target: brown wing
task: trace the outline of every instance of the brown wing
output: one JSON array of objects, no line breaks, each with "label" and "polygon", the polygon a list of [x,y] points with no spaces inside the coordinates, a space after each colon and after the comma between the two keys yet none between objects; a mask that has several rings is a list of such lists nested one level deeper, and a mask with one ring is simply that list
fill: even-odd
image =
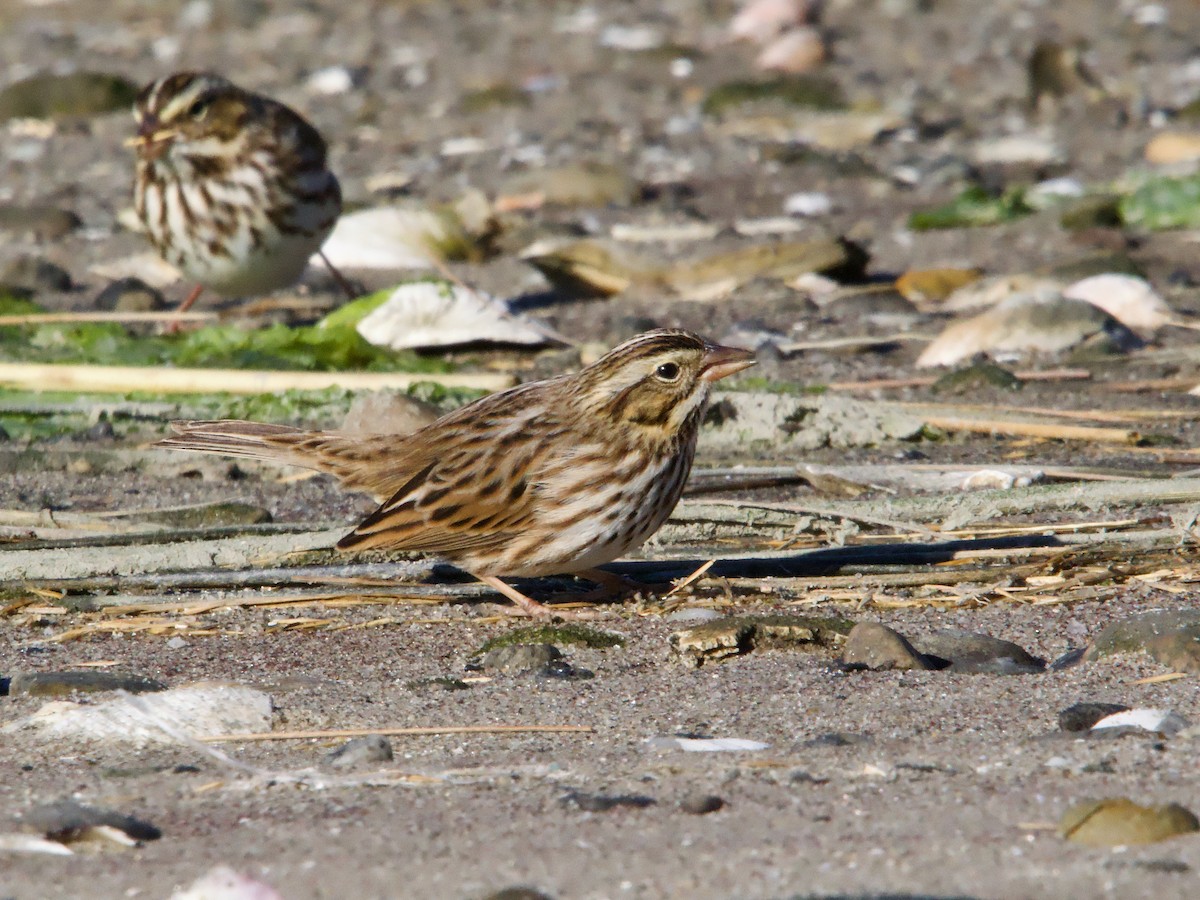
[{"label": "brown wing", "polygon": [[405,436],[379,435],[349,435],[336,432],[306,431],[287,426],[236,420],[180,421],[170,423],[177,434],[156,443],[155,447],[202,452],[272,461],[313,469],[333,475],[347,488],[367,492],[380,501],[391,496],[412,477],[413,465],[409,460],[410,443]]},{"label": "brown wing", "polygon": [[465,409],[424,430],[421,445],[411,460],[416,473],[338,545],[344,549],[381,548],[444,553],[449,556],[500,549],[522,533],[535,514],[539,472],[546,446],[562,442],[563,412],[531,401],[520,388],[495,402],[480,401],[468,416]]}]

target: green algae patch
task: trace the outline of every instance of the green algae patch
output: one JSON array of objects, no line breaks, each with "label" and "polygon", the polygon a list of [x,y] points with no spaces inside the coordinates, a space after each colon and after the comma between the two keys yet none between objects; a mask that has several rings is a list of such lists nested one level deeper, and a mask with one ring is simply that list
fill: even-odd
[{"label": "green algae patch", "polygon": [[1011,222],[1026,217],[1035,211],[1026,200],[1025,191],[1021,188],[1013,188],[996,197],[980,186],[972,186],[944,205],[914,212],[909,217],[909,228],[920,231],[989,226]]},{"label": "green algae patch", "polygon": [[547,624],[520,627],[489,639],[475,652],[480,655],[498,647],[522,644],[579,645],[597,649],[605,649],[624,644],[625,639],[622,635],[575,624]]}]

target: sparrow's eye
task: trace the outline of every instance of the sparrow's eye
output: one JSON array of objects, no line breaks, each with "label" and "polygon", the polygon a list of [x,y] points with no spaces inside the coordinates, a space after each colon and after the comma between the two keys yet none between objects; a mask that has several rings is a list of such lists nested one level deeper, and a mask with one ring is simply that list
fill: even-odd
[{"label": "sparrow's eye", "polygon": [[665,382],[674,382],[680,377],[680,368],[677,363],[668,362],[659,365],[655,371],[656,377]]}]

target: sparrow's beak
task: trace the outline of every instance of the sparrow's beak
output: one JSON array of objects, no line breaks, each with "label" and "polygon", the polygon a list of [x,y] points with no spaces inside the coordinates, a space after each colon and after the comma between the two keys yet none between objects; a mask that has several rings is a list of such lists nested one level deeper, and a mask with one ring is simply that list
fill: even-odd
[{"label": "sparrow's beak", "polygon": [[707,345],[702,362],[702,369],[700,377],[707,382],[714,382],[743,370],[755,364],[756,360],[753,352],[748,350],[717,345]]},{"label": "sparrow's beak", "polygon": [[139,148],[164,144],[174,138],[177,133],[174,129],[162,127],[158,119],[152,115],[147,115],[140,122],[137,135],[128,139],[124,142],[124,146]]}]

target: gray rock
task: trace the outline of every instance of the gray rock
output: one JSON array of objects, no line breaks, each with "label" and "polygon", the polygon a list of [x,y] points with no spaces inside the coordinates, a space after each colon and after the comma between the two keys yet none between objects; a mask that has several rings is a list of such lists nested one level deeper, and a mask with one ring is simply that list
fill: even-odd
[{"label": "gray rock", "polygon": [[552,896],[544,893],[534,888],[525,886],[515,886],[502,889],[486,896],[483,900],[555,900]]},{"label": "gray rock", "polygon": [[720,796],[705,794],[693,794],[683,799],[679,805],[680,810],[691,815],[705,815],[720,810],[726,804]]},{"label": "gray rock", "polygon": [[486,670],[495,670],[508,672],[538,670],[561,658],[561,651],[552,644],[512,644],[493,648],[486,653],[481,661],[482,667]]},{"label": "gray rock", "polygon": [[26,205],[3,203],[0,207],[0,231],[21,235],[32,234],[38,241],[52,241],[60,239],[83,225],[81,219],[72,211],[45,204],[36,204]]},{"label": "gray rock", "polygon": [[122,690],[135,694],[139,693],[163,691],[168,686],[154,679],[131,673],[87,669],[52,672],[20,673],[13,675],[9,681],[8,692],[14,696],[64,696],[79,692],[98,692]]},{"label": "gray rock", "polygon": [[162,293],[137,278],[129,277],[109,283],[96,297],[93,304],[96,310],[130,312],[151,312],[165,309],[168,305]]},{"label": "gray rock", "polygon": [[1029,674],[1043,672],[1047,666],[1045,660],[1032,656],[1018,645],[983,634],[954,629],[948,629],[913,640],[919,652],[928,657],[935,657],[949,662],[948,670],[957,673],[980,674]]},{"label": "gray rock", "polygon": [[1058,723],[1060,730],[1068,732],[1085,732],[1101,719],[1118,712],[1126,711],[1130,707],[1119,704],[1092,702],[1083,702],[1074,704],[1058,713]]},{"label": "gray rock", "polygon": [[802,743],[801,746],[805,747],[822,748],[820,747],[838,748],[870,743],[871,739],[869,735],[849,732],[826,732]]},{"label": "gray rock", "polygon": [[1076,647],[1065,652],[1051,662],[1049,668],[1053,671],[1059,671],[1075,667],[1083,662],[1086,650],[1086,648],[1080,647]]},{"label": "gray rock", "polygon": [[673,633],[668,640],[681,662],[697,668],[707,662],[719,662],[732,657],[763,650],[780,649],[819,651],[841,646],[853,625],[849,620],[832,617],[816,617],[793,615],[770,615],[766,616],[737,616],[727,617]]},{"label": "gray rock", "polygon": [[594,673],[587,669],[574,667],[564,659],[557,659],[548,663],[535,673],[535,679],[543,681],[570,681],[589,680],[595,677]]},{"label": "gray rock", "polygon": [[1123,797],[1076,803],[1064,813],[1059,824],[1059,835],[1067,840],[1091,846],[1110,847],[1152,843],[1179,835],[1200,831],[1200,822],[1190,810],[1173,803],[1157,807],[1145,807]]},{"label": "gray rock", "polygon": [[891,404],[867,401],[831,394],[818,397],[749,392],[724,395],[721,402],[722,416],[711,426],[705,426],[706,440],[711,447],[744,450],[757,444],[795,452],[826,447],[841,448],[872,446],[920,437],[925,427],[922,418]]},{"label": "gray rock", "polygon": [[571,790],[560,799],[560,803],[565,807],[573,807],[585,812],[606,812],[619,807],[644,808],[655,805],[657,801],[650,797],[642,795],[614,795],[592,794]]},{"label": "gray rock", "polygon": [[684,607],[673,611],[664,617],[665,621],[676,623],[701,622],[711,621],[722,618],[723,614],[715,609],[700,607]]},{"label": "gray rock", "polygon": [[1139,859],[1128,859],[1110,858],[1105,861],[1104,868],[1109,869],[1136,869],[1151,873],[1183,874],[1191,871],[1191,866],[1182,860],[1168,858],[1143,860]]},{"label": "gray rock", "polygon": [[838,292],[831,301],[822,308],[823,313],[837,320],[857,322],[863,320],[901,317],[915,319],[919,314],[915,306],[897,291],[891,288],[881,289],[874,285],[862,288],[848,288]]},{"label": "gray rock", "polygon": [[80,71],[62,75],[40,74],[12,83],[0,91],[0,123],[15,118],[57,119],[84,117],[128,110],[137,96],[138,87],[121,76],[94,72]]},{"label": "gray rock", "polygon": [[873,622],[859,622],[849,633],[843,653],[843,661],[849,664],[860,664],[872,669],[927,670],[933,668],[901,634],[883,625]]},{"label": "gray rock", "polygon": [[976,395],[982,390],[995,389],[1013,391],[1023,388],[1023,382],[1008,370],[989,361],[984,360],[949,372],[939,377],[931,388],[931,393],[951,395]]},{"label": "gray rock", "polygon": [[63,800],[34,807],[23,815],[23,823],[26,828],[54,840],[69,841],[83,836],[88,830],[102,826],[118,829],[137,841],[157,840],[163,833],[156,826],[132,816],[103,808],[93,807],[70,800]]},{"label": "gray rock", "polygon": [[46,292],[60,292],[70,290],[73,284],[70,274],[63,268],[40,257],[25,255],[15,259],[0,272],[0,284],[28,290],[35,293]]},{"label": "gray rock", "polygon": [[342,431],[358,434],[410,434],[429,424],[439,417],[441,411],[431,404],[398,392],[382,390],[360,392],[352,403],[342,425]]},{"label": "gray rock", "polygon": [[1192,609],[1155,610],[1127,617],[1113,623],[1098,634],[1084,654],[1083,661],[1094,661],[1113,654],[1147,652],[1160,662],[1178,671],[1200,673],[1200,610]]},{"label": "gray rock", "polygon": [[326,755],[325,763],[334,768],[351,768],[370,763],[393,761],[393,749],[387,738],[381,735],[371,735],[352,739]]}]

